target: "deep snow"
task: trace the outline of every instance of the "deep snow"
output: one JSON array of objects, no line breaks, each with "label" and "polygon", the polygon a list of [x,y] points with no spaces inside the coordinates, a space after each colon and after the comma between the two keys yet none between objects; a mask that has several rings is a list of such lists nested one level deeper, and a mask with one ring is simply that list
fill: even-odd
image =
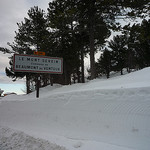
[{"label": "deep snow", "polygon": [[[64,149],[73,150],[77,149],[84,150],[138,150],[150,150],[150,68],[145,68],[145,69],[121,76],[114,77],[109,79],[96,79],[84,84],[77,84],[66,86],[56,85],[52,87],[50,86],[40,89],[40,98],[36,100],[34,93],[28,95],[16,96],[8,96],[0,99],[0,145],[7,143],[9,136],[13,139],[13,132],[16,137],[22,135],[24,141],[18,150],[25,149],[28,142],[32,143],[31,149],[39,149],[35,143],[41,142],[49,144],[50,146],[43,144],[45,150],[49,149],[56,150],[60,148],[60,150]],[[17,141],[11,140],[11,145]],[[35,142],[31,142],[32,137]],[[10,142],[6,145],[10,147]],[[7,147],[3,147],[3,150],[7,149]]]}]

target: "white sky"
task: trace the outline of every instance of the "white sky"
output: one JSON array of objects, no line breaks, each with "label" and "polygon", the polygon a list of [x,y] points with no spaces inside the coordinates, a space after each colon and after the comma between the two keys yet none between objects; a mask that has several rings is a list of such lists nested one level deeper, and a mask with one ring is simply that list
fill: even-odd
[{"label": "white sky", "polygon": [[17,24],[15,23],[23,21],[25,16],[27,16],[27,11],[31,8],[29,7],[38,6],[46,11],[47,7],[48,9],[48,3],[52,0],[43,0],[45,1],[37,0],[1,0],[0,3],[0,16],[1,20],[0,25],[0,46],[6,47],[7,46],[7,42],[12,42],[14,37],[15,36],[14,31],[17,31]]},{"label": "white sky", "polygon": [[[48,3],[52,0],[0,0],[0,20],[1,18],[0,25],[0,47],[4,47],[11,48],[7,45],[7,41],[8,42],[12,43],[14,39],[15,33],[16,30],[17,32],[17,23],[24,21],[24,17],[28,16],[27,15],[27,13],[30,8],[30,7],[37,6],[42,9],[46,11],[48,7]],[[9,58],[8,60],[9,55],[7,53],[7,55],[0,52],[0,88],[4,90],[4,92],[10,92],[10,88],[11,89],[18,93],[22,93],[22,91],[20,88],[24,89],[24,83],[23,83],[20,81],[15,83],[11,81],[12,80],[5,76],[5,67],[9,67]],[[17,85],[18,83],[19,85],[19,86]],[[18,86],[18,90],[17,88]]]}]

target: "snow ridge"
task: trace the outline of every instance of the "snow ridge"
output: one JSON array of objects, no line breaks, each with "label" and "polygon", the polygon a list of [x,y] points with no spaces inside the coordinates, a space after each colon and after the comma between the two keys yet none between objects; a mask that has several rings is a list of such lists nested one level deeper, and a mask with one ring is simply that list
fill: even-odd
[{"label": "snow ridge", "polygon": [[0,150],[67,150],[63,147],[59,146],[55,144],[53,144],[48,141],[41,139],[30,136],[22,132],[14,130],[4,127],[0,126]]}]

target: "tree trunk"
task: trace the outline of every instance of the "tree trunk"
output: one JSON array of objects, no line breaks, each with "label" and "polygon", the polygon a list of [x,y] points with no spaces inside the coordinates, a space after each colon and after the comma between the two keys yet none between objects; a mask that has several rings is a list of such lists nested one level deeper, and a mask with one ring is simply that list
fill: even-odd
[{"label": "tree trunk", "polygon": [[84,58],[83,47],[81,50],[81,73],[82,79],[81,77],[82,83],[85,83],[84,72]]},{"label": "tree trunk", "polygon": [[50,85],[53,86],[53,77],[54,76],[50,75]]},{"label": "tree trunk", "polygon": [[26,94],[27,94],[31,93],[30,88],[30,79],[29,75],[26,75]]},{"label": "tree trunk", "polygon": [[123,75],[123,69],[121,69],[121,75]]},{"label": "tree trunk", "polygon": [[94,48],[94,23],[95,21],[94,16],[95,12],[94,14],[95,10],[94,9],[95,1],[96,0],[92,0],[90,5],[89,16],[89,26],[90,30],[89,34],[90,46],[90,63],[91,75],[91,79],[94,79],[96,76],[95,63]]},{"label": "tree trunk", "polygon": [[110,71],[107,67],[106,73],[107,75],[107,80],[110,76]]},{"label": "tree trunk", "polygon": [[81,75],[80,71],[80,67],[78,65],[77,67],[76,70],[77,68],[76,74],[77,72],[77,77],[78,83],[81,83],[81,79],[80,76]]}]

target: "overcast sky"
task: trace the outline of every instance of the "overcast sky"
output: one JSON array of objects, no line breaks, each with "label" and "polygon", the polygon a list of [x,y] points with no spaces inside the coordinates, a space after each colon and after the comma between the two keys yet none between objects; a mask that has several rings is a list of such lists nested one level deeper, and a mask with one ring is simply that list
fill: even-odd
[{"label": "overcast sky", "polygon": [[[15,33],[16,30],[17,32],[17,23],[24,21],[24,17],[27,17],[27,13],[30,8],[34,6],[40,6],[38,7],[46,11],[48,7],[48,3],[52,0],[0,0],[0,47],[5,47],[9,48],[8,44],[7,46],[7,42],[8,42],[12,43],[14,39]],[[9,61],[8,57],[10,56],[7,54],[2,54],[0,51],[0,88],[4,90],[5,92],[14,91],[18,93],[22,93],[22,90],[19,89],[23,88],[22,89],[24,88],[24,83],[21,81],[15,82],[15,83],[11,81],[12,80],[5,76],[5,67],[8,67]]]}]

